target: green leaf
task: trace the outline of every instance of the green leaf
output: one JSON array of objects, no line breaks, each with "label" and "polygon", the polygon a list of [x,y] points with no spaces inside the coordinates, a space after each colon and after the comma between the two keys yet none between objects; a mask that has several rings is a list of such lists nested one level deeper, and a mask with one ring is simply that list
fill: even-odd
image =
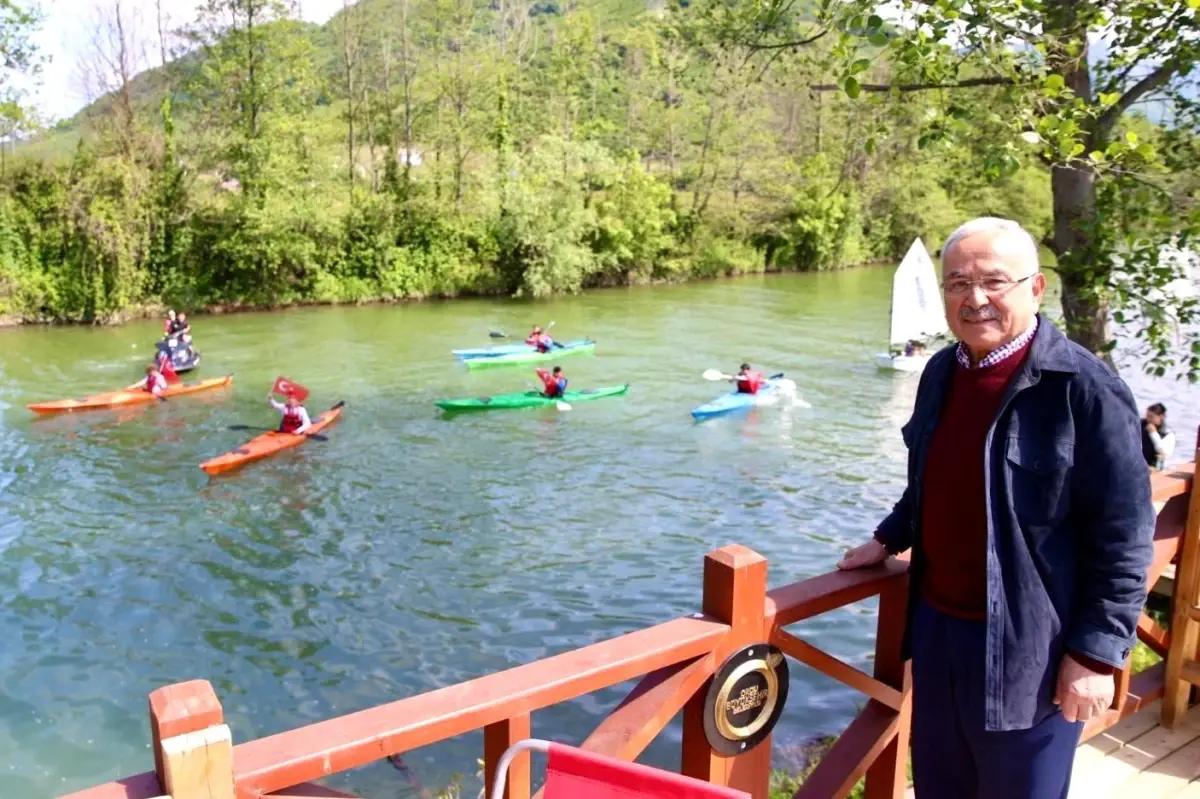
[{"label": "green leaf", "polygon": [[1136,146],[1138,142],[1138,134],[1134,131],[1130,130],[1125,132],[1125,138],[1130,146]]},{"label": "green leaf", "polygon": [[1035,131],[1025,131],[1019,135],[1024,141],[1030,144],[1037,144],[1042,141],[1042,137]]},{"label": "green leaf", "polygon": [[852,99],[856,99],[860,95],[861,87],[857,79],[851,76],[846,78],[843,87],[846,94]]},{"label": "green leaf", "polygon": [[1051,74],[1046,77],[1044,84],[1045,88],[1054,91],[1058,91],[1064,88],[1065,84],[1065,81],[1062,75],[1056,74]]},{"label": "green leaf", "polygon": [[1195,10],[1200,9],[1200,0],[1187,0],[1187,4],[1190,9]]},{"label": "green leaf", "polygon": [[[1107,93],[1100,92],[1099,97],[1100,101],[1103,106],[1110,106],[1114,104],[1119,100],[1120,96],[1119,92]],[[1200,2],[1200,0],[1196,0],[1196,2]]]},{"label": "green leaf", "polygon": [[1154,160],[1156,156],[1156,150],[1150,143],[1144,142],[1137,145],[1135,152],[1144,159],[1148,161]]},{"label": "green leaf", "polygon": [[1080,142],[1075,142],[1071,147],[1067,156],[1073,158],[1083,153],[1086,149],[1086,146]]},{"label": "green leaf", "polygon": [[856,61],[851,65],[850,70],[851,74],[858,74],[868,69],[871,63],[869,59],[864,58]]},{"label": "green leaf", "polygon": [[887,46],[890,40],[886,34],[882,33],[874,33],[869,38],[869,43],[874,46],[879,47],[883,47]]},{"label": "green leaf", "polygon": [[1102,151],[1096,150],[1089,153],[1089,157],[1092,161],[1097,162],[1101,162],[1105,160],[1105,155]]},{"label": "green leaf", "polygon": [[870,137],[865,141],[864,148],[867,154],[872,154],[876,151],[876,140],[874,137]]},{"label": "green leaf", "polygon": [[917,144],[919,150],[925,149],[928,144],[930,140],[930,136],[927,134],[919,137]]},{"label": "green leaf", "polygon": [[876,31],[882,28],[883,24],[883,21],[881,17],[877,15],[871,15],[867,22],[868,29]]}]

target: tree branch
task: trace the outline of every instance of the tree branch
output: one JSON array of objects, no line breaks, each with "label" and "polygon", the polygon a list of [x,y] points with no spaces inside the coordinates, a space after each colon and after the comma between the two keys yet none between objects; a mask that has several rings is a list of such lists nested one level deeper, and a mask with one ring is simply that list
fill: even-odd
[{"label": "tree branch", "polygon": [[748,43],[743,45],[754,51],[758,51],[782,49],[804,46],[817,41],[825,36],[830,32],[829,29],[825,29],[812,36],[805,39],[780,43],[764,44]]},{"label": "tree branch", "polygon": [[[1182,4],[1140,48],[1146,57],[1150,57],[1152,48],[1157,45],[1163,34],[1169,32],[1175,32],[1175,23],[1189,7]],[[1106,85],[1110,91],[1119,91],[1123,86],[1125,81],[1141,62],[1141,59],[1135,59],[1117,76]]]},{"label": "tree branch", "polygon": [[[911,92],[940,89],[952,89],[988,86],[1015,85],[1015,81],[1011,78],[1001,77],[969,78],[968,79],[953,83],[937,84],[860,84],[860,89],[865,92],[888,92],[894,89],[903,92]],[[818,84],[807,87],[813,91],[839,91],[842,87],[836,84]]]},{"label": "tree branch", "polygon": [[1105,138],[1122,114],[1143,96],[1165,85],[1179,72],[1181,64],[1173,57],[1165,62],[1148,75],[1139,81],[1122,95],[1118,101],[1103,112],[1097,119],[1095,133],[1097,138]]}]

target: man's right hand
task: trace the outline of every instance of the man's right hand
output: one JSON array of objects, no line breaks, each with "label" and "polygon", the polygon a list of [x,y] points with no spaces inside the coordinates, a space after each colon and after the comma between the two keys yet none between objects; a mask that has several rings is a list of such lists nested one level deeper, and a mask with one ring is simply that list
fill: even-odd
[{"label": "man's right hand", "polygon": [[872,566],[882,562],[890,556],[883,544],[873,538],[864,544],[849,550],[837,565],[839,569],[850,570]]}]

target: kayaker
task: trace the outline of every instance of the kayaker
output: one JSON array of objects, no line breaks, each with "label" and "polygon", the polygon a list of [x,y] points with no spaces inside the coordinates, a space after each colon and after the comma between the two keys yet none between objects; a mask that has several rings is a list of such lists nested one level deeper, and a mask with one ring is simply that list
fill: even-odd
[{"label": "kayaker", "polygon": [[526,339],[525,343],[536,348],[539,353],[547,353],[551,348],[563,348],[563,345],[558,343],[547,333],[539,326],[534,326],[530,336]]},{"label": "kayaker", "polygon": [[281,412],[282,416],[279,431],[284,433],[303,434],[310,428],[312,423],[306,410],[295,395],[289,395],[284,403],[279,402],[269,393],[267,397],[272,407]]},{"label": "kayaker", "polygon": [[146,366],[146,379],[140,383],[141,388],[157,397],[162,398],[163,394],[167,387],[167,382],[163,375],[159,372],[156,364],[150,364]]},{"label": "kayaker", "polygon": [[543,393],[546,397],[553,398],[562,397],[566,392],[568,381],[564,375],[560,366],[555,366],[551,372],[543,368],[535,369],[543,384]]},{"label": "kayaker", "polygon": [[757,394],[763,382],[763,377],[761,373],[752,370],[749,364],[743,363],[738,373],[733,379],[737,386],[738,393]]}]

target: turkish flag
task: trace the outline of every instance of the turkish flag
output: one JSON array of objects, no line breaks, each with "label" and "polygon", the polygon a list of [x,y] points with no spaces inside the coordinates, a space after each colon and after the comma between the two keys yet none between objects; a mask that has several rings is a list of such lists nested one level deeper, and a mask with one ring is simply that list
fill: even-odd
[{"label": "turkish flag", "polygon": [[307,397],[309,393],[307,389],[300,385],[291,381],[281,376],[275,381],[272,392],[284,396],[295,396],[297,400],[304,401]]}]

